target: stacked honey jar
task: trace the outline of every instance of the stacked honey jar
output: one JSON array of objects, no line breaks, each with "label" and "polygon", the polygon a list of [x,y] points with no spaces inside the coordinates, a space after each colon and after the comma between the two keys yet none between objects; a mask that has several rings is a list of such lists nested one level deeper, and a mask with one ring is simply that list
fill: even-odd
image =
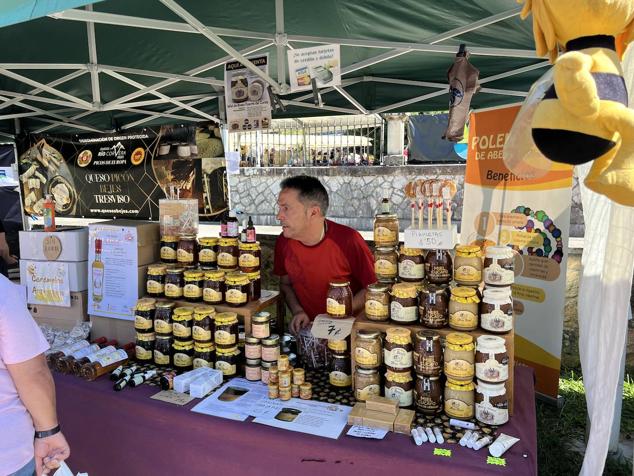
[{"label": "stacked honey jar", "polygon": [[271,399],[279,399],[285,401],[295,398],[299,398],[309,400],[312,398],[312,383],[305,381],[305,370],[301,368],[292,368],[288,355],[279,355],[276,366],[271,368],[268,377],[268,394]]}]

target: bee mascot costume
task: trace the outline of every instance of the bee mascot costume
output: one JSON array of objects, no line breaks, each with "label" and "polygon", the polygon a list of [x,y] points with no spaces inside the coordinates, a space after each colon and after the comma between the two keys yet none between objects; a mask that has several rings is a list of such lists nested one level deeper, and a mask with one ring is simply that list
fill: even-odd
[{"label": "bee mascot costume", "polygon": [[[538,56],[547,55],[554,64],[553,71],[554,84],[548,89],[534,112],[532,123],[532,138],[539,151],[551,161],[575,165],[594,161],[584,183],[588,188],[622,205],[634,206],[634,110],[628,109],[628,97],[620,61],[627,44],[634,39],[634,0],[525,0],[521,16],[525,18],[532,13],[534,37]],[[566,51],[558,58],[559,47]]]}]

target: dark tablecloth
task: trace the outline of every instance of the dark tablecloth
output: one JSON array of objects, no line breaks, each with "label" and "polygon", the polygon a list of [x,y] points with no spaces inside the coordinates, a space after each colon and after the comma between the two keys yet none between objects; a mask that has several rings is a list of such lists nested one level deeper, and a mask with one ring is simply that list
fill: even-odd
[{"label": "dark tablecloth", "polygon": [[[346,436],[347,427],[337,441],[288,431],[249,422],[239,422],[193,413],[188,410],[201,400],[196,400],[183,407],[150,399],[159,389],[145,385],[135,389],[114,392],[109,381],[103,377],[94,382],[86,382],[74,377],[56,374],[57,402],[61,425],[71,447],[70,467],[74,471],[88,472],[89,476],[166,475],[190,476],[199,475],[245,475],[268,474],[301,476],[314,474],[327,475],[374,475],[387,476],[423,474],[427,476],[438,475],[465,475],[504,474],[516,476],[537,474],[536,422],[533,377],[532,369],[516,366],[515,381],[515,414],[501,431],[522,439],[505,454],[506,467],[487,465],[488,450],[484,449],[477,452],[454,444],[415,446],[411,438],[390,432],[384,440],[369,440]],[[432,455],[435,447],[452,449],[452,457]]]}]

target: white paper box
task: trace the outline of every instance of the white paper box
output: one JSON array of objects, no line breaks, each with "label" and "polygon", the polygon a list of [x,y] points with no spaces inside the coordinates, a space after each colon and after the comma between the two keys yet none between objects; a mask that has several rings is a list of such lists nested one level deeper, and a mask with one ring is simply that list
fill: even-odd
[{"label": "white paper box", "polygon": [[[88,289],[88,274],[87,261],[82,261],[80,262],[68,262],[68,274],[70,290],[72,292],[80,292]],[[36,264],[45,260],[30,260],[20,259],[20,279],[22,284],[26,283],[27,277],[27,268],[30,263],[34,263]]]},{"label": "white paper box", "polygon": [[19,235],[20,255],[22,259],[37,260],[48,260],[44,253],[44,249],[43,242],[46,237],[53,236],[57,238],[61,244],[61,253],[55,261],[79,262],[88,260],[88,227],[84,227],[52,232],[44,232],[43,230],[29,231],[20,231]]}]

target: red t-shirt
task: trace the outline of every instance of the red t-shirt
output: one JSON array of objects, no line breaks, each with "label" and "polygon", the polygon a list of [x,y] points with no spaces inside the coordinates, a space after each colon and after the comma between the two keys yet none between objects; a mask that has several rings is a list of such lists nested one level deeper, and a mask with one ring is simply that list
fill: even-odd
[{"label": "red t-shirt", "polygon": [[295,293],[303,309],[312,320],[319,314],[326,313],[326,299],[330,281],[349,280],[353,295],[370,284],[376,282],[373,257],[367,245],[359,233],[353,229],[326,219],[327,229],[324,239],[315,246],[307,246],[296,240],[279,236],[276,242],[274,262],[274,274],[281,276],[288,275]]}]

